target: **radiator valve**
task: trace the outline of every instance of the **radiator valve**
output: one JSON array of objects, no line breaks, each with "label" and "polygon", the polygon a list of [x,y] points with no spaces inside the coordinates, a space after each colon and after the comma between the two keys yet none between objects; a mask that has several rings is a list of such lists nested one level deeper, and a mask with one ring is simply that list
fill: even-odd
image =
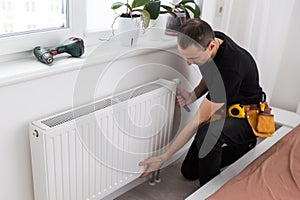
[{"label": "radiator valve", "polygon": [[37,130],[34,130],[33,132],[33,136],[38,137],[39,137],[39,134]]}]

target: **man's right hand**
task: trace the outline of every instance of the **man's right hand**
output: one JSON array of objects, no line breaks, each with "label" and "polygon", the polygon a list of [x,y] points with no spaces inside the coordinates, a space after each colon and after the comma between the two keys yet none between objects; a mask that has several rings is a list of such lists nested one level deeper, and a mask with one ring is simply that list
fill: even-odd
[{"label": "man's right hand", "polygon": [[183,106],[192,104],[193,102],[197,100],[197,98],[194,92],[188,92],[179,86],[177,86],[177,91],[176,106],[178,106],[183,107]]}]

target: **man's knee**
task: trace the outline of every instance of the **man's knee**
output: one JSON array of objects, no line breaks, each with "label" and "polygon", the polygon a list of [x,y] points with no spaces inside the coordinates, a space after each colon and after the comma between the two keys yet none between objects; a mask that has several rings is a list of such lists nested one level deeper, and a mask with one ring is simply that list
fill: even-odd
[{"label": "man's knee", "polygon": [[185,179],[193,181],[198,179],[199,178],[197,173],[193,172],[188,168],[186,166],[182,165],[181,168],[181,172],[183,176]]}]

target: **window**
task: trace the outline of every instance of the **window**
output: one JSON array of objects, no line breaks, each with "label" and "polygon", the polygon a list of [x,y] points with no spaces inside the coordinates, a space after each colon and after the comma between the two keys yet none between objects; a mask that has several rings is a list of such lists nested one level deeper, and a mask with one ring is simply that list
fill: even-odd
[{"label": "window", "polygon": [[[32,49],[37,46],[44,46],[44,47],[56,45],[71,36],[77,36],[79,37],[83,35],[84,29],[85,13],[81,10],[85,8],[85,1],[79,0],[0,0],[0,56],[33,50]],[[75,16],[74,13],[78,13]]]},{"label": "window", "polygon": [[[0,60],[3,55],[33,50],[32,49],[37,46],[42,46],[47,47],[56,45],[71,36],[82,37],[88,42],[85,44],[94,44],[95,39],[99,42],[99,32],[104,32],[104,35],[110,35],[111,26],[117,14],[111,9],[111,5],[118,0],[0,0]],[[162,5],[171,5],[170,2],[176,2],[179,0],[161,0]],[[119,10],[116,12],[120,13],[123,11]],[[126,2],[126,0],[119,0],[119,1]]]},{"label": "window", "polygon": [[0,36],[3,37],[15,35],[42,31],[49,30],[54,30],[59,29],[68,28],[68,24],[67,1],[65,0],[2,0],[0,6],[1,25],[0,28]]}]

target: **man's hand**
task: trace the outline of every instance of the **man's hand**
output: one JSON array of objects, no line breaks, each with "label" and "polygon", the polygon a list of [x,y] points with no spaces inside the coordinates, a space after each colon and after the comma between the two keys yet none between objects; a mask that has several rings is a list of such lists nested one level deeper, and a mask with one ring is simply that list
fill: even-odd
[{"label": "man's hand", "polygon": [[178,106],[183,107],[183,106],[192,104],[193,102],[197,100],[197,98],[194,92],[188,92],[179,86],[177,86],[177,91],[176,106]]},{"label": "man's hand", "polygon": [[164,161],[162,157],[160,156],[156,156],[158,157],[152,157],[143,161],[139,163],[139,166],[143,166],[147,165],[146,171],[145,172],[141,174],[140,178],[141,178],[145,177],[149,175],[154,171],[158,170],[160,168]]}]

